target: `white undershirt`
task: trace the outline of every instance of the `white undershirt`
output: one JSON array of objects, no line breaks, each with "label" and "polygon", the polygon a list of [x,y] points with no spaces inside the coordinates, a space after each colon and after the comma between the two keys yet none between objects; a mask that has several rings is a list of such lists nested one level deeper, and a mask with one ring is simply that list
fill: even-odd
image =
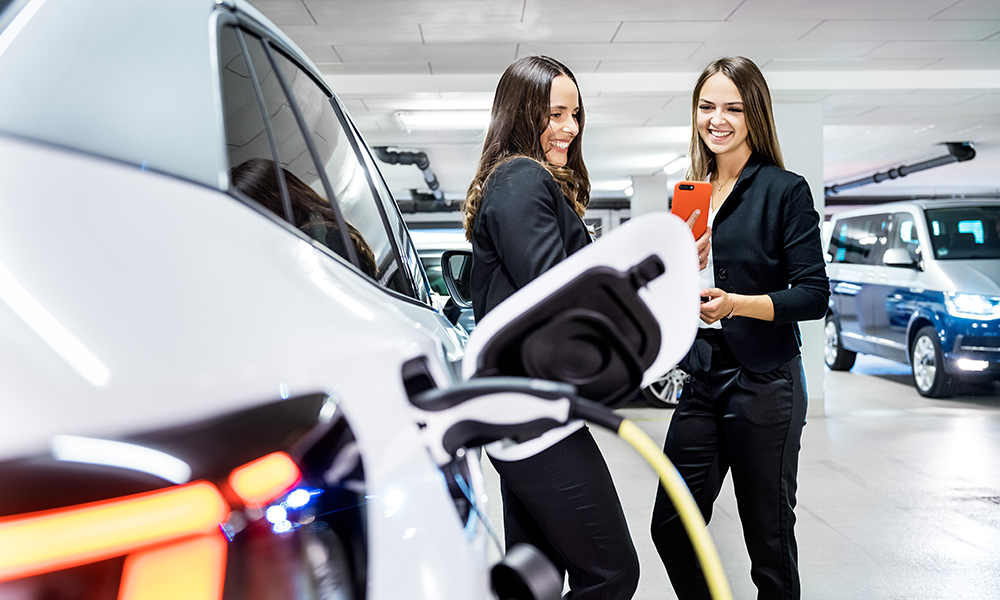
[{"label": "white undershirt", "polygon": [[[712,288],[716,287],[714,275],[714,251],[710,245],[706,267],[699,272],[699,282],[701,289]],[[703,321],[699,319],[698,324],[699,328],[706,328],[721,329],[721,321],[716,321],[711,324],[707,324]],[[714,228],[714,220],[717,213],[717,210],[711,208],[710,204],[708,219],[708,225]]]}]

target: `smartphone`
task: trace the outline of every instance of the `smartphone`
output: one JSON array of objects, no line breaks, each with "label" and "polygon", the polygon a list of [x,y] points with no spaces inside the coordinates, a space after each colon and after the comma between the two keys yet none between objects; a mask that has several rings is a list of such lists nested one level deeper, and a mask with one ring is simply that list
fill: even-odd
[{"label": "smartphone", "polygon": [[700,238],[707,228],[709,208],[711,197],[711,184],[706,182],[680,181],[675,186],[671,209],[672,213],[686,221],[695,209],[702,211],[692,229],[695,239]]}]

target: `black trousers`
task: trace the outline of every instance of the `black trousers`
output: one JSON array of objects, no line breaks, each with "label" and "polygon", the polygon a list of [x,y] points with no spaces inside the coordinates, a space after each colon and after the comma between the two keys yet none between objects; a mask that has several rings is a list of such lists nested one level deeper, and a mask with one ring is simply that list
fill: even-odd
[{"label": "black trousers", "polygon": [[[691,375],[690,385],[685,389],[669,425],[664,451],[689,486],[706,522],[710,520],[713,506],[727,472],[731,470],[741,523],[751,563],[751,577],[758,590],[758,599],[798,600],[801,596],[794,531],[798,457],[807,404],[801,360],[798,356],[769,373],[752,373],[739,365],[719,331],[703,330],[698,336],[712,344],[711,370]],[[650,532],[679,600],[711,598],[691,544],[676,511],[663,490],[658,489]]]},{"label": "black trousers", "polygon": [[534,456],[518,461],[506,461],[490,458],[501,479],[506,548],[524,542],[534,545],[550,559],[563,576],[568,572],[570,592],[564,597],[576,600],[622,600],[632,598],[638,585],[639,564],[617,493],[604,459],[589,430],[584,427],[558,443]]}]

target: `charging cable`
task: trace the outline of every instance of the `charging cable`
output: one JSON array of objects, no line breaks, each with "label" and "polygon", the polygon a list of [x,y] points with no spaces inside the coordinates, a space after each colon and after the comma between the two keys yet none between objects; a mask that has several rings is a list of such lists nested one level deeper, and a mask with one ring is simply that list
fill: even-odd
[{"label": "charging cable", "polygon": [[574,418],[582,419],[612,431],[629,444],[652,466],[680,517],[700,564],[713,600],[732,600],[733,596],[716,549],[708,533],[701,513],[682,477],[656,444],[635,424],[617,415],[606,406],[579,397],[572,385],[525,378],[507,377],[491,377],[470,381],[452,388],[427,390],[411,398],[416,420],[435,459],[442,465],[452,460],[460,448],[481,445],[506,437],[519,441],[533,438]]},{"label": "charging cable", "polygon": [[646,460],[658,475],[661,483],[678,513],[697,556],[713,600],[732,600],[733,596],[714,544],[708,533],[703,517],[686,484],[674,466],[663,453],[659,446],[634,423],[617,415],[605,406],[580,398],[572,400],[572,416],[583,419],[612,431],[629,444]]}]

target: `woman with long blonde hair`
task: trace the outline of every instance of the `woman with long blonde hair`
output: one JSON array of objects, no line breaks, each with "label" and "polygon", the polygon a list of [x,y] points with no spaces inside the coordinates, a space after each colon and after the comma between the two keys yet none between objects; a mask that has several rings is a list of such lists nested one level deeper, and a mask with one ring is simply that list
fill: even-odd
[{"label": "woman with long blonde hair", "polygon": [[[664,450],[687,483],[707,522],[726,475],[731,472],[758,599],[798,600],[800,591],[794,530],[798,456],[807,403],[797,321],[823,318],[830,292],[820,240],[820,221],[805,179],[784,169],[766,81],[752,60],[730,56],[710,63],[698,79],[692,98],[692,134],[688,180],[707,180],[713,185],[709,221],[712,225],[712,246],[701,274],[703,303],[697,343],[712,348],[709,368],[692,374],[669,424]],[[652,518],[652,536],[679,600],[711,597],[681,522],[668,498],[659,489]]]}]

